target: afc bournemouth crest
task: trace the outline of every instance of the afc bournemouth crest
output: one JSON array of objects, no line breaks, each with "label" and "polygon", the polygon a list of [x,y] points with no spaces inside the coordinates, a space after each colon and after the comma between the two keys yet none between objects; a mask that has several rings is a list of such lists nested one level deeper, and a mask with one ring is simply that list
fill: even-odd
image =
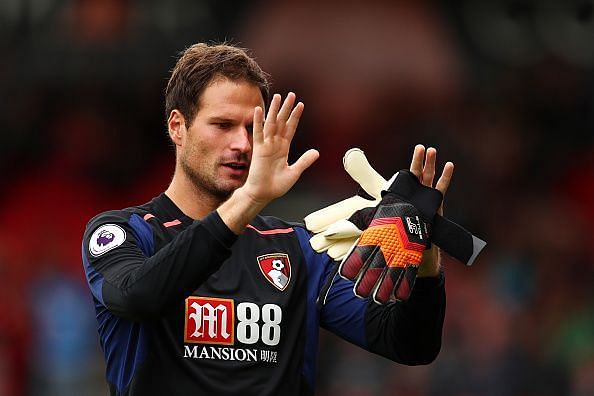
[{"label": "afc bournemouth crest", "polygon": [[291,267],[288,255],[281,253],[275,253],[271,254],[268,254],[257,257],[258,264],[261,271],[267,280],[278,289],[282,291],[286,288],[290,281],[291,277]]}]

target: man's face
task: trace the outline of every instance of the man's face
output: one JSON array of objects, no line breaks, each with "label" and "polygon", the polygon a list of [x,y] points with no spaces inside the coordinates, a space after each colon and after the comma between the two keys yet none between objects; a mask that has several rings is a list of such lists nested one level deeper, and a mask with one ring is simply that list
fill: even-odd
[{"label": "man's face", "polygon": [[247,178],[252,152],[252,130],[254,107],[259,106],[264,108],[263,98],[258,87],[245,81],[232,81],[221,77],[213,82],[202,92],[199,109],[188,131],[184,144],[180,147],[179,158],[182,169],[190,179],[197,189],[220,199],[225,199],[236,189],[242,186]]}]

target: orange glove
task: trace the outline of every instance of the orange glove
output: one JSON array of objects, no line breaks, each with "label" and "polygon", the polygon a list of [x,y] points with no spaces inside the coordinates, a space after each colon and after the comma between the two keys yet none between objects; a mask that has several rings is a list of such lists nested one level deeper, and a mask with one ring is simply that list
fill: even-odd
[{"label": "orange glove", "polygon": [[401,170],[387,191],[383,191],[383,196],[378,206],[361,210],[353,215],[350,220],[360,229],[364,230],[356,244],[342,261],[339,268],[339,275],[355,282],[354,291],[357,296],[364,298],[370,296],[378,303],[383,304],[397,300],[406,300],[410,296],[423,255],[423,251],[431,246],[431,231],[433,220],[443,198],[442,194],[438,190],[422,185],[414,174],[407,170]]}]

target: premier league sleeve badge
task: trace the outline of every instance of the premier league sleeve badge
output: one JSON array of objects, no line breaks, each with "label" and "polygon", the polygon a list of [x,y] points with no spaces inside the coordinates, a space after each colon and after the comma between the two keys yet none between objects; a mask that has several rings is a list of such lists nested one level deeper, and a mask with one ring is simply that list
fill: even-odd
[{"label": "premier league sleeve badge", "polygon": [[118,225],[114,224],[105,224],[96,229],[89,239],[89,252],[93,257],[97,257],[123,244],[126,239],[126,233],[124,229]]}]

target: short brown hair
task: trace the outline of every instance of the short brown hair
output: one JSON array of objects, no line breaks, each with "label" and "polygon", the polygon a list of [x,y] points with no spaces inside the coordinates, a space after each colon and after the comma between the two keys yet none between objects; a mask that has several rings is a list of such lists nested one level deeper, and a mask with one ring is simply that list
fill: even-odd
[{"label": "short brown hair", "polygon": [[248,55],[247,50],[228,44],[221,44],[209,45],[202,42],[191,46],[182,52],[171,74],[165,93],[165,100],[166,120],[173,109],[179,110],[190,127],[199,108],[199,100],[202,93],[213,80],[218,77],[224,77],[234,81],[245,81],[252,83],[260,89],[265,105],[269,99],[269,85],[268,76],[260,67],[253,58]]}]

